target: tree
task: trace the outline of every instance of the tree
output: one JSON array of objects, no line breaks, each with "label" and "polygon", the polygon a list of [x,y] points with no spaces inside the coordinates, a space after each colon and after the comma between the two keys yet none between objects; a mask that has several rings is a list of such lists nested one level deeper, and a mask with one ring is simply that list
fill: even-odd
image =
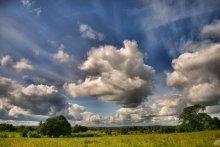
[{"label": "tree", "polygon": [[2,123],[4,124],[0,124],[0,131],[4,131],[11,132],[16,130],[16,129],[12,124],[8,124]]},{"label": "tree", "polygon": [[75,125],[72,130],[73,132],[74,133],[85,132],[89,129],[87,127],[79,125]]},{"label": "tree", "polygon": [[220,120],[216,117],[214,117],[213,120],[214,126],[215,124],[216,129],[219,129],[220,127]]},{"label": "tree", "polygon": [[46,135],[50,137],[58,137],[62,135],[63,136],[67,136],[71,134],[71,126],[64,116],[63,115],[59,115],[59,116],[52,117],[47,119],[46,122],[41,124],[39,128],[41,134]]},{"label": "tree", "polygon": [[120,133],[123,135],[129,134],[127,133],[129,132],[128,128],[123,127],[123,128],[120,129]]},{"label": "tree", "polygon": [[184,108],[183,112],[180,114],[179,119],[180,126],[178,126],[178,131],[188,131],[186,132],[195,131],[199,131],[213,129],[215,128],[213,121],[213,119],[208,114],[203,112],[205,110],[205,106],[199,105],[193,105],[195,106],[191,106]]}]

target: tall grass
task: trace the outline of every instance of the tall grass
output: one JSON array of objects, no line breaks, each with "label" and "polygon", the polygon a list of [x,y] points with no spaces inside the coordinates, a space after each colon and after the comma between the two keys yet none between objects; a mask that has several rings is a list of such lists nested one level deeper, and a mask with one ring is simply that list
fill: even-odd
[{"label": "tall grass", "polygon": [[136,147],[162,147],[166,146],[173,147],[209,147],[213,146],[213,142],[218,138],[220,138],[220,130],[215,131],[208,131],[188,133],[184,133],[162,134],[150,134],[128,135],[111,136],[93,137],[83,137],[61,138],[23,138],[19,137],[11,138],[0,138],[0,147],[83,147],[88,146],[88,147],[92,146],[97,147],[97,146],[104,147],[108,146],[121,147],[133,146]]}]

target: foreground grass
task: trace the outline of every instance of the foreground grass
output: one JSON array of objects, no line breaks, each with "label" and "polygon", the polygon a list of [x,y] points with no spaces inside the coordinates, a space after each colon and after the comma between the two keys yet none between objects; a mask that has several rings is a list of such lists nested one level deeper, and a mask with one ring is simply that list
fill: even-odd
[{"label": "foreground grass", "polygon": [[140,147],[144,146],[149,147],[159,147],[163,146],[178,147],[209,147],[213,146],[213,143],[216,139],[220,138],[220,130],[216,131],[206,131],[202,132],[184,133],[162,134],[150,134],[128,135],[113,136],[97,137],[90,137],[92,138],[86,137],[82,138],[78,137],[68,138],[23,138],[16,136],[18,137],[10,138],[0,138],[0,147],[71,147],[96,146],[94,147],[99,146],[103,147],[107,146],[124,147],[131,146]]}]

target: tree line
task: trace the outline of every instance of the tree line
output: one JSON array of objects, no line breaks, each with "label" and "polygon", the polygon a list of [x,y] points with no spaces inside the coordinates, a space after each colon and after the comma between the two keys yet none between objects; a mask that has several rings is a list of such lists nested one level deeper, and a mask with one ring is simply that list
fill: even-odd
[{"label": "tree line", "polygon": [[[179,116],[179,124],[176,126],[139,126],[117,127],[89,127],[78,125],[72,127],[65,117],[62,115],[57,116],[48,118],[45,122],[40,122],[38,127],[24,127],[26,126],[15,127],[11,124],[0,124],[0,131],[5,131],[10,132],[19,131],[22,137],[41,137],[45,136],[50,137],[62,137],[66,136],[72,137],[74,133],[80,133],[90,131],[98,131],[103,134],[110,135],[118,134],[123,135],[129,134],[148,133],[163,133],[186,132],[191,132],[196,131],[211,130],[220,129],[220,120],[216,117],[212,118],[211,116],[204,112],[206,106],[198,105],[193,105],[195,106],[190,106],[183,109],[183,112]],[[90,134],[86,134],[91,137],[95,135]],[[78,134],[77,136],[82,137],[82,135]]]}]

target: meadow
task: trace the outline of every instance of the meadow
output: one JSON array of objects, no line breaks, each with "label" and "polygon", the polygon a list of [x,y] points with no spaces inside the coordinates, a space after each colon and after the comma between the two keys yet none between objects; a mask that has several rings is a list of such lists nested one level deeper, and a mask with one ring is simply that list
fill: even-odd
[{"label": "meadow", "polygon": [[164,146],[173,147],[209,147],[213,146],[213,142],[220,137],[220,129],[215,131],[207,131],[187,133],[182,133],[160,134],[142,134],[128,135],[108,136],[108,135],[97,137],[82,137],[48,138],[23,138],[16,132],[2,132],[0,135],[7,136],[6,138],[0,138],[0,147],[88,147],[98,147],[96,146],[104,147],[108,146],[119,147],[125,147],[129,146],[140,147],[160,147]]}]

